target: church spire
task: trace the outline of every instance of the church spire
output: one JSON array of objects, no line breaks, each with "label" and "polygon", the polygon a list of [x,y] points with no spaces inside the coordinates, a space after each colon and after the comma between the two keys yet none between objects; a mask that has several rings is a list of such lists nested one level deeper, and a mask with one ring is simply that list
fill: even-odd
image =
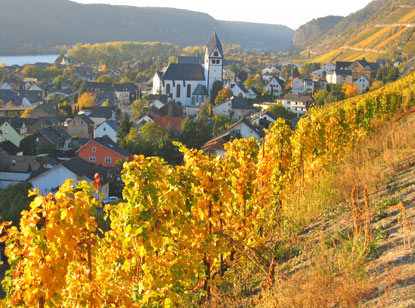
[{"label": "church spire", "polygon": [[223,56],[223,52],[222,45],[216,33],[216,26],[212,35],[212,36],[208,42],[206,46],[207,46],[208,55],[212,55],[211,54],[216,47],[222,56]]}]

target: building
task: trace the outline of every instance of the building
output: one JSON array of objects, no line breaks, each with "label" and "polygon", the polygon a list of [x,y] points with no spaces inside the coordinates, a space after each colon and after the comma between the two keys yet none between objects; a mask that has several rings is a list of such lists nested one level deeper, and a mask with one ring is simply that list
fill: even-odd
[{"label": "building", "polygon": [[101,186],[100,190],[102,193],[104,198],[109,196],[109,190],[108,173],[105,169],[90,163],[86,162],[80,158],[77,157],[50,168],[42,168],[32,173],[28,179],[32,184],[34,188],[38,188],[40,193],[45,195],[52,192],[56,192],[66,179],[73,179],[75,186],[80,181],[86,181],[90,183],[94,180],[94,176],[97,172],[101,178]]},{"label": "building", "polygon": [[116,136],[119,125],[113,121],[109,120],[104,122],[97,126],[94,133],[94,137],[101,137],[106,136],[110,137],[111,140],[116,143],[117,141],[117,136]]},{"label": "building", "polygon": [[234,97],[229,100],[228,100],[221,104],[213,107],[213,115],[232,115],[232,119],[233,121],[237,121],[242,117],[252,114],[256,112],[256,109],[252,106],[243,101],[242,99],[237,97]]},{"label": "building", "polygon": [[157,94],[168,95],[170,99],[176,100],[184,106],[195,105],[199,106],[204,103],[206,99],[209,95],[214,82],[218,80],[222,83],[223,67],[223,52],[222,45],[215,31],[206,46],[206,50],[203,64],[198,63],[193,59],[185,60],[183,56],[178,63],[172,63],[161,72],[156,72],[153,78],[153,85],[152,94]]},{"label": "building", "polygon": [[98,137],[88,141],[83,145],[82,144],[78,152],[78,156],[84,160],[88,162],[104,166],[111,167],[115,167],[117,161],[128,161],[133,157],[128,152],[122,149],[106,135],[102,137]]},{"label": "building", "polygon": [[294,113],[299,117],[305,114],[305,113],[312,103],[314,103],[314,100],[311,95],[307,94],[303,95],[286,94],[280,101],[287,110],[291,110]]}]

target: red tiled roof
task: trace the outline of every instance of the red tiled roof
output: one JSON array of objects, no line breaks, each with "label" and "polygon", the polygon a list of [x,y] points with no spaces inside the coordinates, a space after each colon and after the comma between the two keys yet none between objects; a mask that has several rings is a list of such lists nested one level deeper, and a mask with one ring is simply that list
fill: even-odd
[{"label": "red tiled roof", "polygon": [[182,126],[183,118],[177,117],[157,116],[154,118],[154,122],[160,127],[164,129],[169,128],[169,126],[172,130],[176,131],[180,130]]}]

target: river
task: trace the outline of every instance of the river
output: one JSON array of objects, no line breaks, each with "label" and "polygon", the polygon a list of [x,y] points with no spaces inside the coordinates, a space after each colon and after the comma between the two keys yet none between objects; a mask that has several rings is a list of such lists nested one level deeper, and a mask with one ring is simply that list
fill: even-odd
[{"label": "river", "polygon": [[0,56],[0,64],[4,63],[8,66],[16,65],[20,65],[21,66],[25,64],[34,64],[39,62],[44,63],[53,63],[59,55],[29,55],[25,56]]}]

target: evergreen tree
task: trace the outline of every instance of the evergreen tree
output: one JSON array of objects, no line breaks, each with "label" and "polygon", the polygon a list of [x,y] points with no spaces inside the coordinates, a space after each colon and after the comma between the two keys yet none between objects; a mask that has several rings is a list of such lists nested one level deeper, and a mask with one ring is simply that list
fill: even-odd
[{"label": "evergreen tree", "polygon": [[117,131],[117,143],[122,147],[126,146],[125,145],[125,138],[128,134],[129,133],[132,126],[132,124],[130,121],[130,119],[127,113],[124,113],[124,114],[120,123],[119,127]]}]

